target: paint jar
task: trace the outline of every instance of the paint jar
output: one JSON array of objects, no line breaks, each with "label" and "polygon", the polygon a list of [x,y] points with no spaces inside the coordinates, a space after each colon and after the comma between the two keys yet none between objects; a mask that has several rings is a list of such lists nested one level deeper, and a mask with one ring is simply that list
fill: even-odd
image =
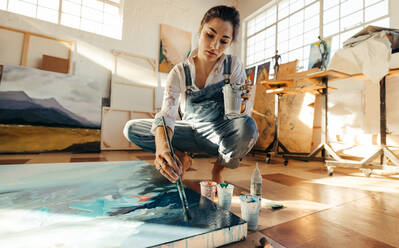
[{"label": "paint jar", "polygon": [[225,115],[228,119],[232,119],[240,116],[241,112],[241,96],[242,92],[241,88],[241,84],[231,83],[232,82],[229,83],[224,85],[223,87],[224,107],[225,111]]},{"label": "paint jar", "polygon": [[216,191],[216,187],[217,183],[213,181],[202,181],[200,182],[201,188],[201,195],[205,196],[206,197],[212,201],[214,200],[215,193]]},{"label": "paint jar", "polygon": [[223,208],[227,210],[230,210],[231,206],[231,202],[233,194],[234,186],[235,185],[229,184],[219,184],[217,185],[218,201],[218,205]]},{"label": "paint jar", "polygon": [[247,221],[248,226],[248,230],[256,231],[258,224],[258,218],[260,207],[260,197],[253,195],[241,195],[240,198],[241,208],[241,212],[242,218],[246,221]]}]

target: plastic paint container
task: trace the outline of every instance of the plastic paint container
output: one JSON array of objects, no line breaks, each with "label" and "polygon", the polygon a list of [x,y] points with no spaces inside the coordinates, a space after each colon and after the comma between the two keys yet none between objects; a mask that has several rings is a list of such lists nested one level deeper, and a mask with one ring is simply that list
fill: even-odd
[{"label": "plastic paint container", "polygon": [[252,195],[241,195],[240,198],[241,208],[241,212],[242,218],[246,221],[247,221],[248,226],[248,230],[256,231],[258,224],[258,218],[260,207],[260,197]]},{"label": "plastic paint container", "polygon": [[231,202],[233,194],[234,186],[235,185],[229,184],[219,184],[217,185],[218,201],[218,205],[227,210],[230,210],[231,206]]},{"label": "plastic paint container", "polygon": [[214,200],[215,193],[216,191],[216,187],[217,183],[213,181],[202,181],[200,182],[201,188],[201,195],[205,196],[206,197],[212,201]]}]

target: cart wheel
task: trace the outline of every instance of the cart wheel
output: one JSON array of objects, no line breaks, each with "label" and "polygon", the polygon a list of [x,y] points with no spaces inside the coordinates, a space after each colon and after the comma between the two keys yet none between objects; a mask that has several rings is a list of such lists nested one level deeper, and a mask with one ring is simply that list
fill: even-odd
[{"label": "cart wheel", "polygon": [[370,169],[364,169],[362,170],[363,174],[367,177],[370,177],[372,173],[372,170]]},{"label": "cart wheel", "polygon": [[327,166],[327,168],[328,176],[332,176],[334,172],[334,168],[330,166]]},{"label": "cart wheel", "polygon": [[287,166],[288,164],[288,160],[284,160],[284,166]]}]

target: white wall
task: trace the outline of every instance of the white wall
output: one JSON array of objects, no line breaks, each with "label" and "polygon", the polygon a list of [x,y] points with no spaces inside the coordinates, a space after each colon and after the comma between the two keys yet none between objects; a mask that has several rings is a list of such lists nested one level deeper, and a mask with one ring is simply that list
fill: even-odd
[{"label": "white wall", "polygon": [[[67,40],[74,41],[76,45],[73,57],[73,70],[75,75],[96,80],[103,86],[103,96],[107,97],[109,91],[111,72],[114,68],[111,50],[115,49],[131,53],[156,59],[157,62],[159,58],[159,44],[160,24],[167,24],[196,34],[203,14],[210,8],[216,5],[224,4],[229,5],[234,5],[237,0],[125,0],[124,12],[123,35],[122,40],[118,40],[74,29],[60,25],[50,23],[4,11],[0,11],[0,24],[4,26],[41,34]],[[162,78],[166,75],[157,75]]]}]

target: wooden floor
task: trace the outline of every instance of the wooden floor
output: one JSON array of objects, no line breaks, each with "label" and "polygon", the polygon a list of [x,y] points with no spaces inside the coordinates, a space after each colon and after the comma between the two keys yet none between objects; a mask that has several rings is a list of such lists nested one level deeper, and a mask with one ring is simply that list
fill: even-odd
[{"label": "wooden floor", "polygon": [[[247,155],[240,167],[234,170],[226,169],[224,175],[226,181],[235,185],[232,211],[241,217],[238,195],[249,192],[251,172],[258,161],[263,179],[263,205],[260,215],[258,231],[249,233],[247,240],[225,247],[258,247],[260,238],[265,237],[275,247],[399,247],[399,176],[386,177],[373,175],[367,178],[358,169],[344,169],[336,168],[334,175],[329,177],[321,162],[303,162],[291,160],[288,166],[284,166],[279,158],[275,158],[271,164],[264,163],[264,155]],[[0,165],[6,164],[39,163],[113,161],[144,160],[152,163],[154,156],[149,153],[138,151],[133,152],[111,151],[107,152],[85,154],[57,153],[12,155],[0,155]],[[184,183],[189,187],[199,191],[199,181],[210,179],[211,163],[214,159],[208,158],[196,158],[193,165],[184,177]],[[271,210],[266,199],[281,202],[285,207],[278,210]]]}]

